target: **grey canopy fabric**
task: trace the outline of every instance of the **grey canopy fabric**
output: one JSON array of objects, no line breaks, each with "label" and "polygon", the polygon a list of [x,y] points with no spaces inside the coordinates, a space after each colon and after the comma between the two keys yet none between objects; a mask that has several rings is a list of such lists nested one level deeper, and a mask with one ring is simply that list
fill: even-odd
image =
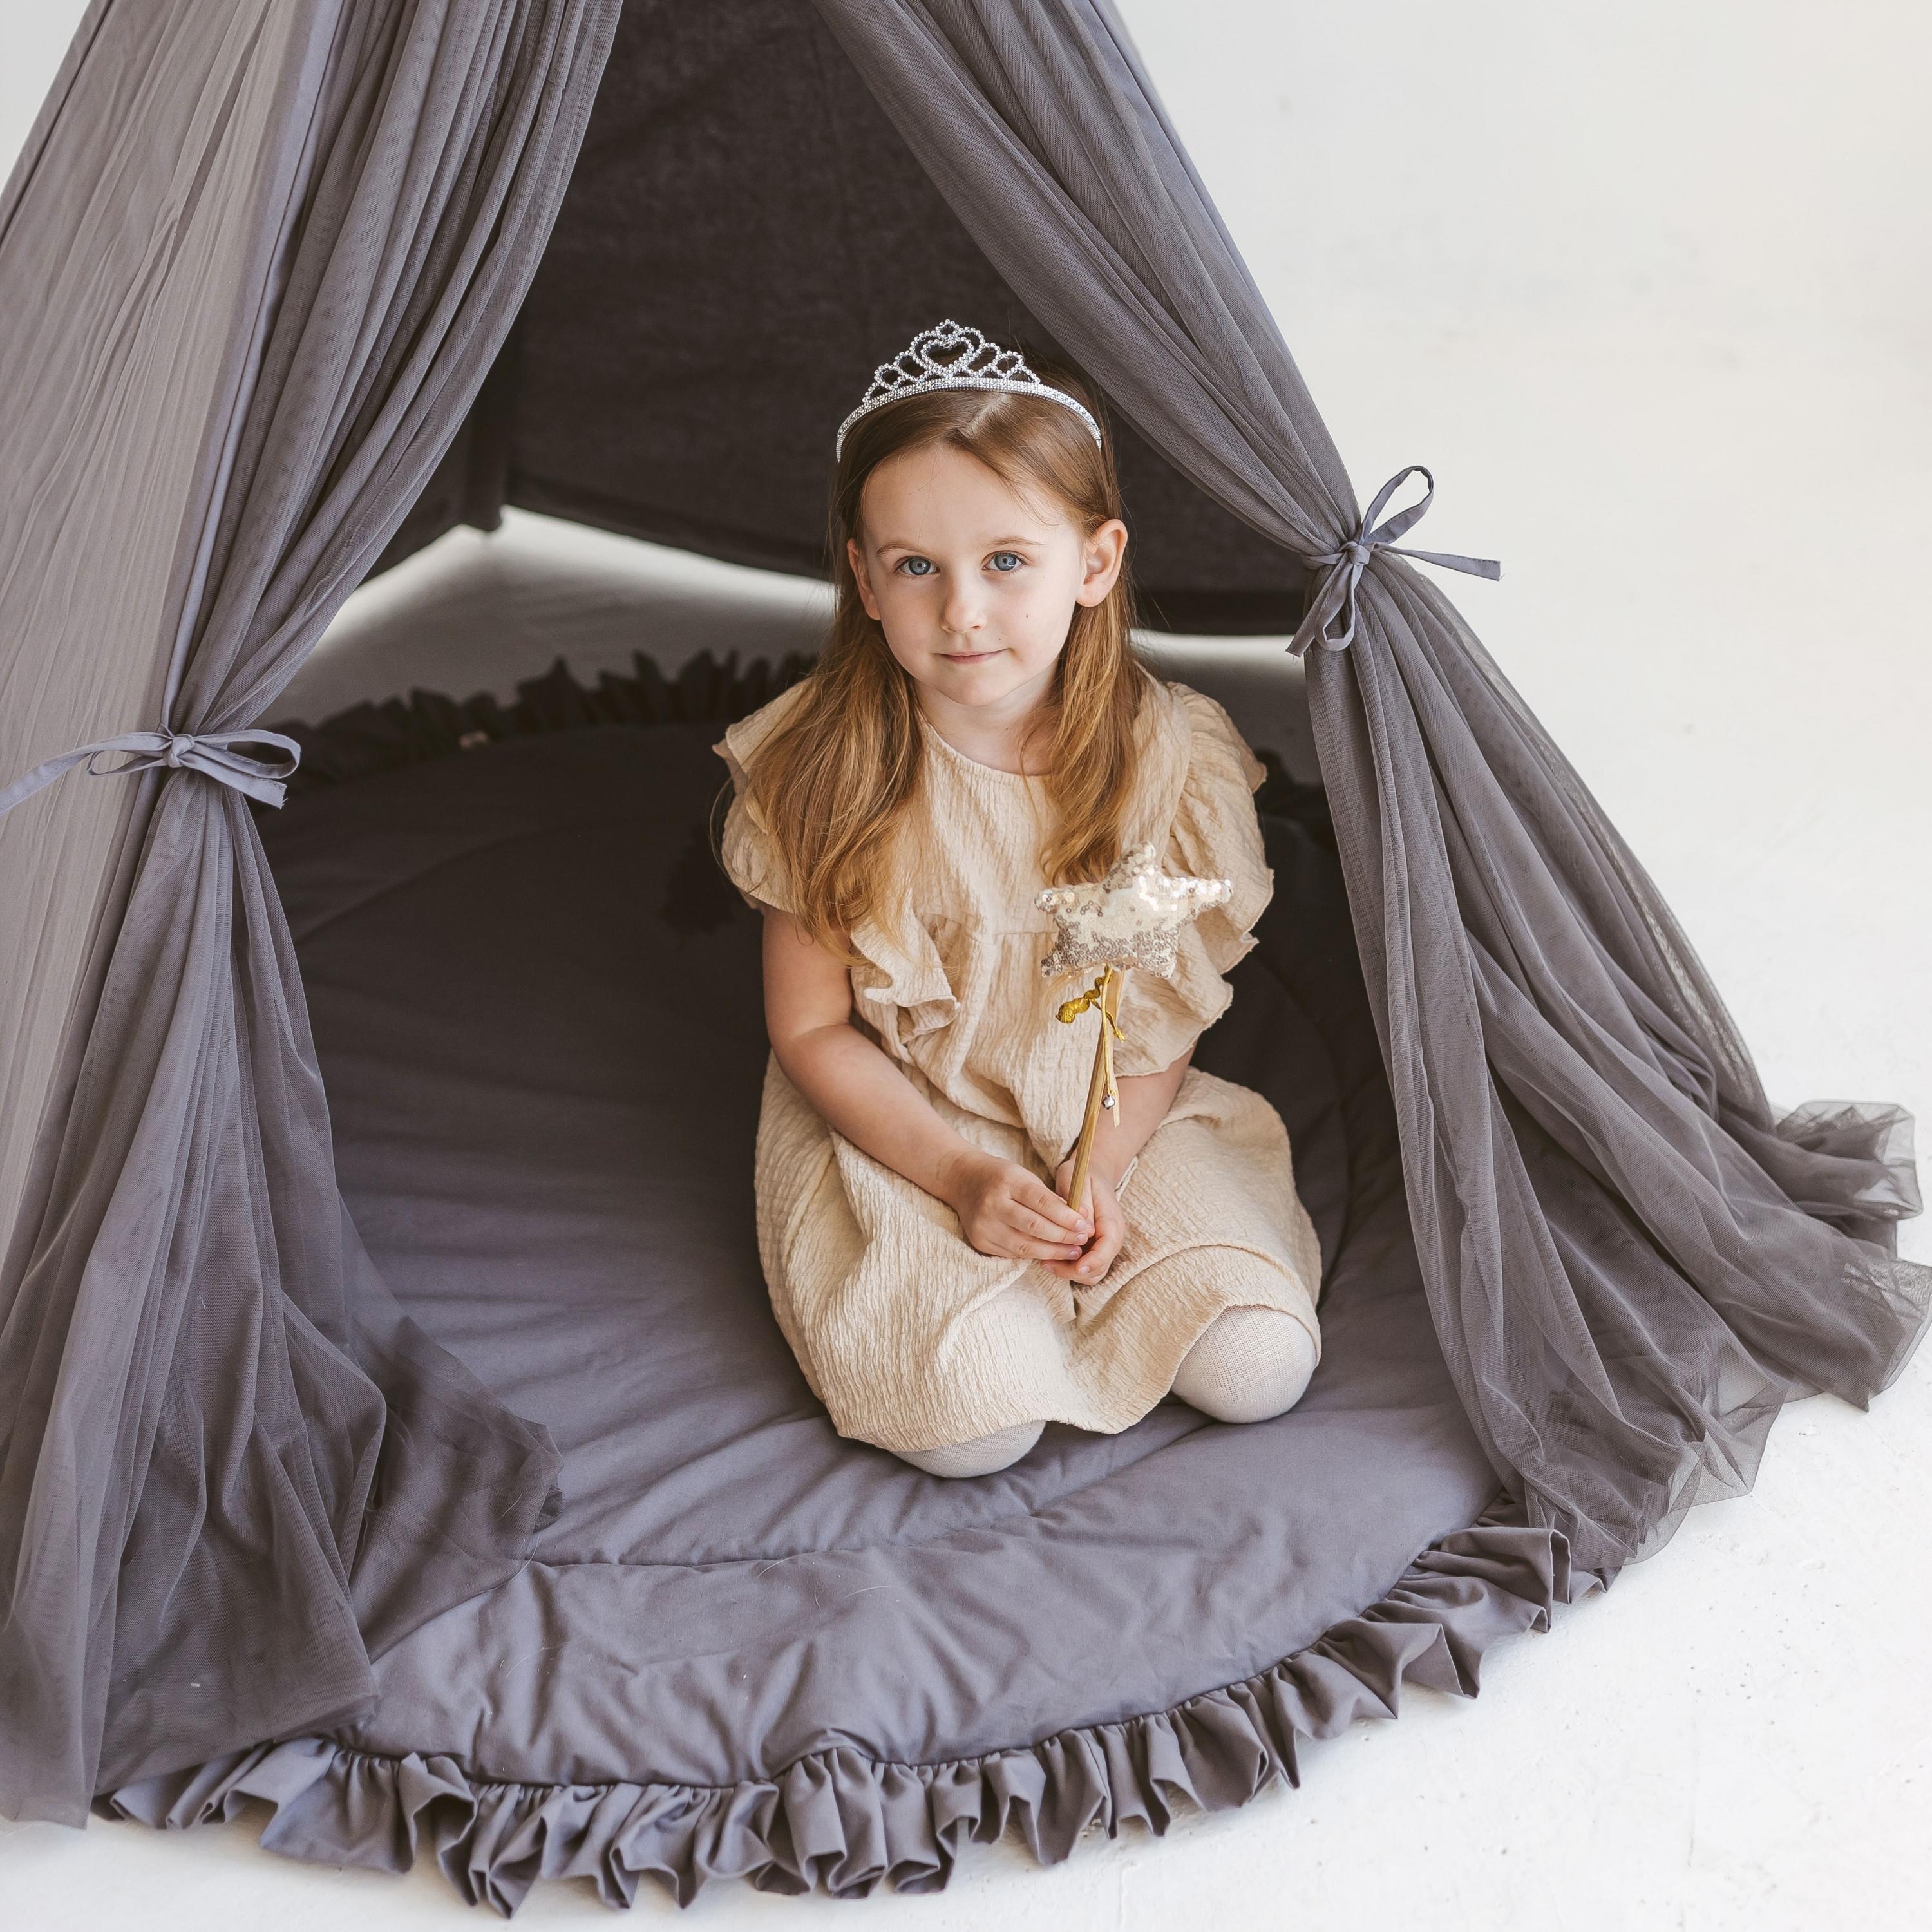
[{"label": "grey canopy fabric", "polygon": [[[485,394],[556,220],[618,25],[616,0],[98,1],[0,208],[0,420],[16,472],[0,525],[0,782],[131,731],[160,754],[118,786],[70,764],[0,818],[0,889],[12,910],[0,965],[0,1207],[12,1226],[0,1280],[0,1804],[15,1814],[77,1820],[93,1792],[323,1724],[368,1701],[370,1654],[514,1569],[548,1512],[555,1452],[399,1313],[340,1208],[322,1088],[286,927],[235,774],[183,741],[260,725],[331,616],[418,506],[434,526],[453,463],[486,522],[511,468],[478,479]],[[1160,465],[1220,506],[1228,556],[1254,568],[1247,531],[1278,547],[1286,582],[1331,557],[1303,632],[1322,764],[1400,1132],[1410,1219],[1440,1346],[1483,1452],[1538,1524],[1601,1568],[1652,1550],[1691,1502],[1747,1484],[1779,1404],[1814,1388],[1862,1402],[1894,1376],[1924,1326],[1932,1271],[1896,1259],[1895,1222],[1918,1208],[1904,1114],[1825,1102],[1776,1114],[1717,994],[1638,863],[1437,586],[1365,532],[1341,460],[1118,22],[1089,0],[818,0],[830,37],[799,4],[797,31],[820,61],[842,52],[1023,316],[1085,364]],[[602,510],[585,442],[553,424],[550,508],[664,536],[636,507]],[[872,344],[868,319],[827,424],[902,334]],[[910,276],[891,310],[931,320],[940,286]],[[772,512],[756,543],[802,544],[796,514]],[[687,246],[729,252],[697,202]],[[142,224],[98,218],[117,192],[140,196]],[[630,6],[639,45],[672,13]],[[1175,517],[1202,515],[1163,480]]]},{"label": "grey canopy fabric", "polygon": [[[43,752],[82,701],[99,638],[130,650],[136,621],[164,676],[138,680],[153,710],[108,719],[172,746],[116,803],[142,815],[92,1011],[76,1014],[0,1273],[0,1803],[12,1813],[79,1821],[100,1785],[340,1714],[370,1697],[368,1649],[508,1574],[553,1488],[556,1453],[404,1318],[374,1274],[342,1209],[299,973],[257,832],[231,770],[188,745],[259,721],[410,505],[474,395],[532,272],[589,110],[615,9],[589,0],[492,0],[442,12],[369,1],[287,8],[180,0],[170,6],[96,6],[14,182],[0,249],[10,450],[26,467],[8,506],[8,770]],[[197,480],[184,548],[139,609],[99,562],[123,530],[180,524],[184,504],[107,469],[118,451],[103,435],[91,465],[62,460],[69,389],[163,382],[164,347],[216,363],[203,418],[168,424]],[[20,802],[3,821],[8,876],[87,892],[64,807],[100,806],[72,780]],[[121,232],[88,214],[126,169],[172,170],[150,263],[124,260]],[[47,578],[21,590],[41,534],[71,512],[92,542],[62,562],[73,639],[64,660]],[[194,306],[214,244],[200,233],[200,198],[226,188],[236,308]],[[9,1044],[65,1020],[58,988],[44,987]],[[30,993],[35,932],[11,925],[8,982]]]}]

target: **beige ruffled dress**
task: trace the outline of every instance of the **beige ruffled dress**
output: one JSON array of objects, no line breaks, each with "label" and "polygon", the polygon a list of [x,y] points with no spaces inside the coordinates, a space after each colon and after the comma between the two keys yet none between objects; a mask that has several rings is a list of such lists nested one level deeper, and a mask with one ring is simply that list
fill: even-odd
[{"label": "beige ruffled dress", "polygon": [[[840,1434],[894,1450],[930,1449],[1040,1419],[1112,1433],[1131,1426],[1167,1394],[1181,1358],[1222,1308],[1246,1304],[1286,1310],[1318,1338],[1318,1240],[1295,1186],[1290,1141],[1278,1113],[1258,1093],[1192,1067],[1118,1190],[1126,1237],[1103,1279],[1076,1286],[1034,1262],[981,1255],[966,1242],[954,1210],[831,1129],[770,1057],[754,1152],[758,1246],[777,1322]],[[921,716],[925,752],[895,908],[853,931],[854,1018],[965,1138],[1051,1179],[1078,1134],[1094,1048],[1093,1012],[1063,1024],[1054,1008],[1090,976],[1048,982],[1039,968],[1053,940],[1052,916],[1038,908],[1040,838],[1051,808],[1040,779],[988,766],[960,753]],[[1250,931],[1274,889],[1251,795],[1265,774],[1220,704],[1198,691],[1156,679],[1144,706],[1135,805],[1124,843],[1153,838],[1169,871],[1232,879],[1232,899],[1183,929],[1174,976],[1130,972],[1120,1000],[1117,1072],[1127,1076],[1164,1069],[1227,1008],[1233,992],[1223,976],[1256,943]],[[727,871],[751,904],[788,907],[780,860],[744,792],[746,766],[802,688],[795,685],[729,729],[717,746],[736,784],[721,844]]]}]

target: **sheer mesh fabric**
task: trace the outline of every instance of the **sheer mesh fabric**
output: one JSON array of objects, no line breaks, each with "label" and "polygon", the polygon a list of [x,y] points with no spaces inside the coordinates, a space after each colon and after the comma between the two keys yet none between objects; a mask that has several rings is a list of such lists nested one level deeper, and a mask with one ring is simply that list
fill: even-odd
[{"label": "sheer mesh fabric", "polygon": [[[1523,1478],[1534,1520],[1562,1527],[1593,1560],[1658,1548],[1692,1504],[1748,1489],[1778,1408],[1796,1396],[1826,1390],[1861,1406],[1894,1378],[1924,1330],[1932,1270],[1895,1256],[1896,1222],[1920,1210],[1909,1115],[1897,1106],[1826,1101],[1774,1109],[1724,1004],[1654,884],[1490,656],[1433,586],[1408,576],[1371,590],[1368,615],[1388,654],[1352,653],[1354,692],[1332,675],[1312,678],[1323,755],[1339,763],[1357,742],[1333,725],[1354,694],[1371,720],[1366,742],[1414,744],[1419,756],[1378,759],[1365,778],[1410,821],[1437,827],[1460,945],[1417,931],[1378,950],[1385,976],[1377,1010],[1408,1010],[1414,1027],[1383,1040],[1399,1088],[1436,1111],[1436,1146],[1412,1177],[1409,1203],[1446,1352],[1493,1460]],[[1486,1186],[1478,1193],[1454,1172],[1444,1118],[1480,1124],[1470,1142]],[[1378,870],[1357,827],[1339,829],[1352,880]]]},{"label": "sheer mesh fabric", "polygon": [[[558,1457],[544,1431],[514,1416],[400,1312],[349,1226],[335,1180],[328,1115],[293,948],[254,823],[240,794],[185,768],[148,780],[70,776],[14,814],[39,871],[60,869],[76,786],[127,785],[134,860],[93,1008],[45,1010],[70,1036],[70,1089],[52,1092],[0,1283],[0,1810],[80,1823],[98,1790],[342,1718],[372,1696],[371,1654],[514,1570],[553,1497]],[[149,504],[136,478],[125,517],[166,516],[187,544],[167,612],[164,722],[178,733],[218,734],[259,722],[370,565],[455,433],[528,285],[580,138],[616,11],[615,0],[490,0],[448,10],[388,0],[337,1],[243,22],[221,6],[100,10],[0,242],[0,290],[27,301],[8,275],[14,242],[51,224],[94,272],[68,330],[82,358],[124,326],[144,351],[130,382],[211,358],[228,369],[232,418],[196,426],[200,499]],[[155,230],[129,290],[112,221],[89,218],[142,179],[145,90],[201,104],[163,176],[196,188]],[[83,502],[112,501],[122,478],[73,450],[58,419],[39,426],[64,458],[44,481]],[[58,661],[34,690],[52,718],[87,665]],[[8,749],[41,742],[44,719],[9,716]],[[116,573],[103,566],[69,588],[106,598]],[[44,447],[14,440],[20,462],[40,477]]]}]

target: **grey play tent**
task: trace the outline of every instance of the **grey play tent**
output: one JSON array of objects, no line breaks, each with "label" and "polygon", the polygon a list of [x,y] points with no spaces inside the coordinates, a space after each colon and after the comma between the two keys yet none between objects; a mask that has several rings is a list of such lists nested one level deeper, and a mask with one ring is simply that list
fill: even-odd
[{"label": "grey play tent", "polygon": [[[1404,1678],[1468,1691],[1486,1645],[1658,1546],[1693,1502],[1746,1487],[1780,1406],[1816,1389],[1862,1404],[1896,1376],[1925,1325],[1932,1271],[1897,1258],[1895,1224],[1919,1208],[1905,1113],[1850,1102],[1773,1109],[1720,998],[1640,864],[1443,595],[1438,577],[1392,553],[1414,519],[1385,493],[1366,518],[1286,351],[1112,10],[1094,0],[94,0],[0,204],[0,1802],[14,1816],[189,1823],[264,1798],[279,1850],[395,1868],[430,1850],[467,1894],[508,1910],[539,1874],[583,1875],[620,1903],[651,1872],[685,1896],[716,1874],[786,1890],[941,1884],[963,1845],[1016,1825],[1048,1857],[1091,1827],[1247,1799],[1358,1712],[1390,1712]],[[1278,893],[1202,1064],[1267,1091],[1288,1120],[1324,1253],[1324,1363],[1305,1402],[1276,1423],[1226,1430],[1169,1403],[1117,1438],[1058,1428],[1000,1477],[947,1485],[830,1432],[764,1310],[748,1210],[758,1078],[755,920],[722,886],[704,839],[719,727],[802,668],[770,662],[531,681],[512,705],[461,691],[292,719],[278,700],[350,592],[443,531],[518,506],[757,566],[820,571],[828,436],[880,356],[941,315],[1074,356],[1104,388],[1119,436],[1150,623],[1219,634],[1296,633],[1322,782],[1277,771],[1260,796]]]}]

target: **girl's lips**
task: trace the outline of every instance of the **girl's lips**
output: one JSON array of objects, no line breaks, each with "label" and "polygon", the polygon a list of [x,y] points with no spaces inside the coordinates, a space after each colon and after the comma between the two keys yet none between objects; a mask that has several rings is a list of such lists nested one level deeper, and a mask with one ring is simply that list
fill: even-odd
[{"label": "girl's lips", "polygon": [[998,653],[998,649],[995,648],[977,652],[943,654],[949,662],[966,663],[980,661]]}]

